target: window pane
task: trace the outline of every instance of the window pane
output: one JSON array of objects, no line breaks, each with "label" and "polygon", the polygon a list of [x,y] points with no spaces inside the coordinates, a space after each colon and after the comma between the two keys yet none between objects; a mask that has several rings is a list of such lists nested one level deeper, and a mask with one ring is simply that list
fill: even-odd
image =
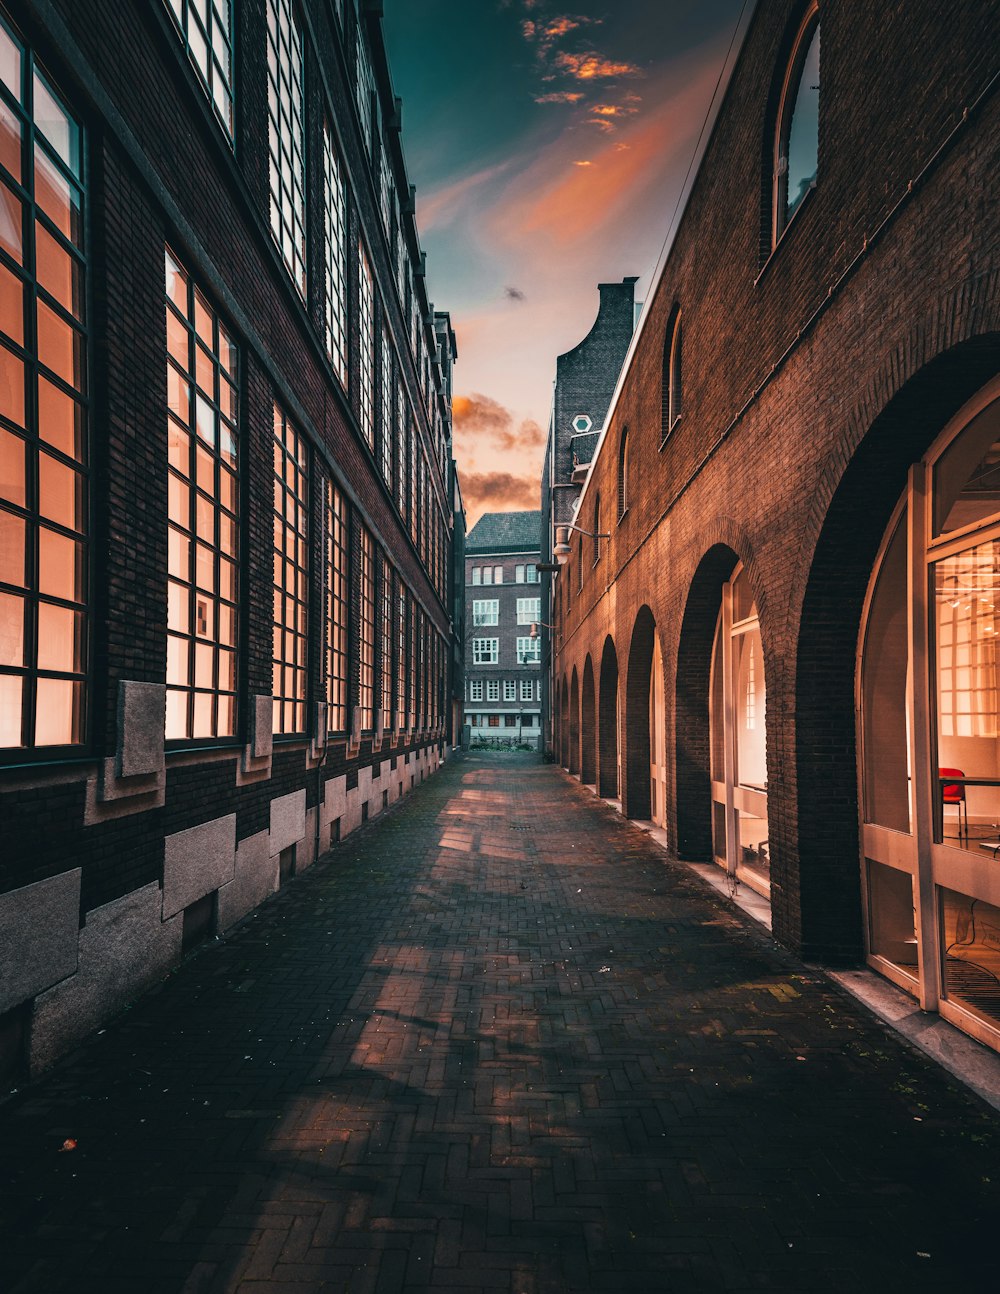
[{"label": "window pane", "polygon": [[78,177],[80,173],[80,131],[76,123],[62,107],[42,76],[36,70],[34,77],[34,118],[36,129],[44,135],[55,152],[71,172]]},{"label": "window pane", "polygon": [[945,534],[980,522],[1000,513],[1000,400],[994,402],[973,419],[939,459],[934,468],[934,534]]},{"label": "window pane", "polygon": [[0,413],[10,421],[20,426],[25,426],[25,378],[23,361],[0,344]]},{"label": "window pane", "polygon": [[35,201],[65,237],[79,247],[82,235],[82,202],[80,190],[57,167],[41,146],[35,145]]},{"label": "window pane", "polygon": [[0,330],[18,344],[23,344],[24,331],[23,326],[24,317],[23,288],[21,280],[2,264],[0,264]]},{"label": "window pane", "polygon": [[41,515],[71,529],[80,530],[82,522],[83,486],[81,475],[65,464],[46,453],[40,452],[38,456],[38,473],[39,511]]},{"label": "window pane", "polygon": [[36,222],[36,275],[38,283],[59,301],[61,305],[78,319],[82,317],[82,268],[59,241],[51,235],[42,223]]},{"label": "window pane", "polygon": [[25,584],[25,523],[22,519],[0,508],[0,582],[21,586]]},{"label": "window pane", "polygon": [[41,526],[38,532],[39,593],[74,601],[82,601],[83,589],[83,545],[72,539]]},{"label": "window pane", "polygon": [[38,746],[71,744],[78,743],[82,735],[82,685],[77,681],[58,679],[40,678],[37,682],[35,742]]},{"label": "window pane", "polygon": [[26,498],[25,458],[26,448],[24,440],[0,427],[0,497],[20,506],[24,507]]},{"label": "window pane", "polygon": [[81,614],[61,606],[40,602],[38,608],[38,640],[37,663],[39,669],[67,672],[79,672],[83,669],[82,656],[82,635],[83,623]]},{"label": "window pane", "polygon": [[[22,130],[20,121],[4,102],[0,101],[0,165],[6,168],[16,180],[21,181],[21,162]],[[2,40],[2,29],[0,29],[0,40]]]},{"label": "window pane", "polygon": [[803,64],[788,127],[787,152],[787,186],[786,219],[790,219],[815,181],[817,173],[820,80],[820,28],[817,24],[810,40]]},{"label": "window pane", "polygon": [[[23,682],[22,677],[0,674],[0,748],[21,747],[22,702]],[[0,643],[2,643],[2,621],[0,621]]]},{"label": "window pane", "polygon": [[82,410],[75,400],[39,374],[38,389],[39,436],[68,456],[80,461],[82,457]]},{"label": "window pane", "polygon": [[20,47],[14,40],[1,21],[0,23],[0,78],[7,87],[16,101],[21,102],[21,78],[22,52]]},{"label": "window pane", "polygon": [[0,180],[0,247],[14,260],[21,264],[23,256],[23,212],[21,200]]},{"label": "window pane", "polygon": [[39,300],[37,310],[38,359],[48,368],[69,385],[79,389],[81,384],[82,344],[80,334],[66,321],[43,302]]},{"label": "window pane", "polygon": [[8,593],[0,593],[0,666],[21,667],[24,663],[24,598]]}]

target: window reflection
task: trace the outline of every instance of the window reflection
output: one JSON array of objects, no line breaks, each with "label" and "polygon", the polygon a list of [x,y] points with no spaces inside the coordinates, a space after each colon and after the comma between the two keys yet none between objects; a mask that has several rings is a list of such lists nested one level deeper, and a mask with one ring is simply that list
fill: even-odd
[{"label": "window reflection", "polygon": [[778,238],[816,181],[818,162],[820,75],[820,27],[817,10],[813,9],[803,26],[795,45],[782,97],[775,154],[775,205],[774,238]]},{"label": "window reflection", "polygon": [[308,502],[307,449],[304,439],[276,403],[274,409],[274,466],[273,571],[276,617],[272,666],[273,724],[275,733],[291,734],[305,731],[307,648],[308,568],[305,562]]}]

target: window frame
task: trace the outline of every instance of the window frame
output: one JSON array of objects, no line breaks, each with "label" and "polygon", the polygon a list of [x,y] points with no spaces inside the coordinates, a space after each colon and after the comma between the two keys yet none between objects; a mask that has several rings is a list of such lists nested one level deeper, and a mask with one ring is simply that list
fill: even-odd
[{"label": "window frame", "polygon": [[[484,627],[497,627],[499,623],[499,599],[472,599],[473,627],[477,628]],[[481,608],[493,608],[485,611]],[[478,618],[484,616],[493,618]]]},{"label": "window frame", "polygon": [[473,648],[473,665],[499,664],[499,638],[489,638],[479,637],[472,640]]},{"label": "window frame", "polygon": [[[206,96],[213,115],[222,127],[230,147],[235,150],[235,118],[236,104],[235,81],[236,65],[233,14],[233,0],[208,0],[207,7],[210,25],[214,28],[216,24],[216,11],[224,6],[228,11],[228,33],[224,29],[222,39],[229,53],[229,73],[223,77],[229,101],[229,122],[225,120],[219,109],[212,86],[194,55],[190,38],[188,18],[192,10],[192,0],[165,0],[166,6],[188,59]],[[211,32],[202,31],[202,20],[195,6],[194,19],[204,39],[213,82],[219,63]]]},{"label": "window frame", "polygon": [[788,148],[791,124],[797,102],[805,61],[821,20],[819,0],[810,0],[801,18],[786,62],[779,95],[770,154],[771,184],[770,251],[774,251],[818,184],[819,168],[819,142],[817,138],[817,167],[815,177],[793,212],[787,213]]},{"label": "window frame", "polygon": [[[294,494],[296,504],[302,509],[303,529],[298,533],[303,545],[303,563],[295,563],[302,578],[303,597],[288,593],[285,581],[288,572],[283,570],[283,580],[280,586],[274,584],[272,575],[272,595],[280,587],[283,598],[291,598],[297,609],[304,611],[304,627],[289,626],[286,620],[274,621],[274,626],[280,625],[284,635],[290,635],[302,648],[301,664],[288,661],[284,655],[279,659],[275,657],[273,643],[271,650],[272,672],[272,723],[274,739],[300,740],[308,732],[309,660],[311,556],[311,458],[310,447],[304,433],[298,429],[278,400],[274,398],[272,443],[281,449],[285,466],[287,459],[293,458],[302,480],[302,494]],[[284,688],[279,696],[275,694],[273,685],[274,669],[279,665],[301,675],[302,695],[287,695]],[[302,707],[301,723],[289,728],[285,726],[284,707],[289,705]],[[283,498],[294,491],[288,489],[284,477],[279,477],[272,466],[272,482],[281,485]],[[275,510],[272,501],[272,519],[281,517],[284,545],[287,552],[286,518]],[[289,449],[285,436],[290,432],[293,439],[294,452]],[[283,708],[280,723],[276,709],[279,705]],[[278,552],[272,537],[272,558]]]},{"label": "window frame", "polygon": [[[300,166],[292,172],[291,200],[299,199],[298,208],[292,211],[293,226],[297,215],[300,225],[298,242],[298,254],[293,250],[291,263],[286,256],[284,246],[285,224],[280,197],[276,205],[272,172],[268,178],[269,212],[269,228],[280,259],[303,302],[308,301],[308,214],[306,194],[308,181],[307,139],[305,109],[307,91],[306,78],[305,40],[301,25],[296,17],[292,0],[267,0],[266,44],[274,49],[279,84],[273,88],[278,94],[281,90],[282,69],[281,52],[272,32],[283,29],[277,7],[288,17],[287,30],[297,38],[299,107],[297,116],[289,109],[289,118],[296,133],[287,141],[283,140],[280,128],[282,113],[278,105],[276,115],[272,108],[272,78],[267,71],[268,161],[272,163],[271,151],[276,149],[279,159],[294,162],[295,145],[300,153]],[[294,69],[286,69],[288,87],[292,87],[295,80]],[[299,193],[294,192],[296,178],[299,182]],[[282,238],[278,237],[275,227],[276,219]],[[288,143],[287,149],[281,148],[284,141]]]},{"label": "window frame", "polygon": [[672,309],[665,335],[661,383],[661,450],[682,419],[683,384],[682,358],[683,354],[683,338],[682,309],[678,303]]}]

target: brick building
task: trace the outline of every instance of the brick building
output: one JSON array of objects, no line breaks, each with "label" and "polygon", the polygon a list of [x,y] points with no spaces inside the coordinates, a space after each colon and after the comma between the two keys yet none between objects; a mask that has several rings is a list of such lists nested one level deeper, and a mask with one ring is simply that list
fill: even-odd
[{"label": "brick building", "polygon": [[540,735],[541,695],[541,645],[539,635],[532,636],[532,625],[541,619],[541,596],[539,578],[540,513],[533,511],[485,513],[467,535],[465,546],[466,645],[465,668],[465,716],[472,741],[498,739],[509,744],[537,743]]},{"label": "brick building", "polygon": [[1000,721],[996,686],[1000,556],[1000,231],[996,5],[980,0],[956,8],[922,0],[902,6],[779,0],[755,9],[679,223],[657,273],[577,506],[578,523],[611,538],[607,542],[570,534],[568,559],[556,578],[558,746],[563,763],[634,819],[653,821],[682,860],[718,865],[769,900],[776,938],[806,957],[830,964],[867,963],[978,1039],[1000,1046]]},{"label": "brick building", "polygon": [[451,456],[450,385],[455,346],[448,318],[431,308],[377,7],[348,0],[302,7],[293,0],[150,0],[124,5],[74,0],[0,0],[0,890],[0,1083],[45,1065],[167,971],[193,943],[232,925],[331,842],[396,800],[436,768],[452,731],[452,609],[462,601],[451,556],[459,502]]},{"label": "brick building", "polygon": [[544,557],[542,564],[542,656],[543,722],[545,747],[552,748],[551,704],[550,699],[553,673],[549,626],[552,622],[552,579],[547,568],[553,562],[554,526],[572,524],[578,499],[614,393],[615,386],[633,334],[635,322],[634,277],[627,277],[620,283],[598,284],[599,306],[597,317],[588,334],[571,350],[557,357],[552,407],[543,466],[541,531]]}]

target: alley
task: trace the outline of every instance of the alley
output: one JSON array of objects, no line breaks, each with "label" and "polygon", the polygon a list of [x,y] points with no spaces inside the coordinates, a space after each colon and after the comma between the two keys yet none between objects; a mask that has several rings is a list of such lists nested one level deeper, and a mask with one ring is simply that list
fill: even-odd
[{"label": "alley", "polygon": [[219,944],[205,949],[50,1077],[0,1108],[0,1288],[7,1294],[64,1290],[162,1294],[367,1291],[818,1291],[974,1288],[993,1279],[1000,1131],[994,1116],[815,973],[801,966],[685,869],[557,769],[524,755],[474,755],[452,761],[397,809],[350,837]]}]

